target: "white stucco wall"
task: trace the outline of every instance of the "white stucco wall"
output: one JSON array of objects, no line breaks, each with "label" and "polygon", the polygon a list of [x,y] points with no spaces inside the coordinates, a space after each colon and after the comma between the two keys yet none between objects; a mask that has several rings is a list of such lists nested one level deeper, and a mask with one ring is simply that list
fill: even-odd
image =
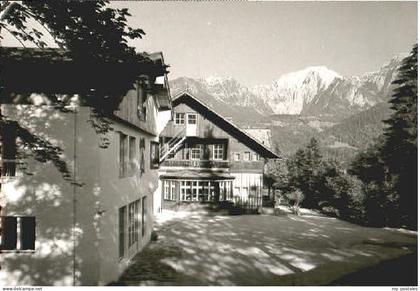
[{"label": "white stucco wall", "polygon": [[[45,106],[2,105],[2,113],[11,119],[18,120],[22,126],[26,127],[38,135],[42,134],[45,138],[63,148],[63,156],[77,180],[83,186],[76,186],[63,178],[57,169],[50,163],[40,163],[29,157],[24,159],[33,175],[27,175],[18,171],[17,177],[3,181],[1,190],[2,200],[6,201],[5,215],[28,215],[36,217],[36,244],[34,252],[24,253],[2,253],[0,259],[1,268],[0,277],[0,285],[93,285],[104,284],[116,280],[135,252],[128,254],[121,260],[118,254],[118,208],[145,196],[148,196],[146,234],[140,240],[135,251],[141,250],[150,238],[153,221],[153,194],[157,187],[157,169],[150,170],[150,140],[157,140],[157,137],[118,123],[113,125],[115,131],[107,134],[110,144],[105,150],[99,147],[100,138],[89,123],[90,108],[80,107],[77,113],[60,113],[51,107]],[[146,138],[145,163],[146,172],[140,177],[139,173],[130,177],[119,178],[119,135],[116,131],[121,131],[130,136]]]}]

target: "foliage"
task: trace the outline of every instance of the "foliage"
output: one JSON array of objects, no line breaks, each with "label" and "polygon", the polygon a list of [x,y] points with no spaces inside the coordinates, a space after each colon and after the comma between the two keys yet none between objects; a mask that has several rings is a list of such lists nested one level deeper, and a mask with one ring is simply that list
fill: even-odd
[{"label": "foliage", "polygon": [[410,55],[404,59],[400,68],[398,78],[392,82],[396,85],[390,102],[393,113],[389,119],[385,121],[388,126],[376,143],[357,156],[352,163],[349,171],[361,179],[364,184],[366,214],[368,223],[372,225],[382,226],[386,225],[393,226],[404,226],[417,230],[417,105],[417,45],[415,45]]},{"label": "foliage", "polygon": [[[5,1],[0,6],[1,17],[0,22],[0,28],[8,31],[24,46],[27,41],[42,49],[47,45],[44,41],[43,33],[35,28],[31,23],[35,22],[42,26],[54,39],[56,44],[67,52],[69,57],[75,62],[83,63],[134,64],[140,61],[146,61],[146,57],[136,54],[135,49],[127,44],[128,39],[135,39],[142,38],[145,34],[142,29],[129,27],[127,19],[130,15],[127,8],[117,9],[107,7],[108,1],[66,1],[46,0],[44,1],[21,1],[17,2]],[[88,92],[81,92],[88,105],[92,106],[92,116],[90,121],[92,126],[98,134],[103,134],[112,129],[111,125],[104,117],[113,112],[127,91],[132,88],[135,80],[141,73],[139,69],[123,70],[124,76],[120,76],[113,84],[101,84],[101,88],[93,88]],[[59,157],[60,148],[43,147],[34,146],[29,148],[47,149],[34,151],[35,156],[44,161],[52,161],[57,168],[67,180],[69,172]],[[65,110],[65,106],[70,105],[71,98],[57,100],[56,94],[45,94],[47,98],[61,110]],[[29,144],[49,143],[35,135],[30,136],[28,130],[25,135]],[[106,147],[109,140],[103,139],[100,147]],[[21,133],[25,130],[20,126]]]},{"label": "foliage", "polygon": [[286,199],[292,212],[292,213],[300,215],[299,214],[300,212],[299,211],[301,202],[303,201],[305,196],[304,195],[301,190],[293,190],[293,191],[285,193],[284,196]]},{"label": "foliage", "polygon": [[275,159],[269,160],[265,167],[264,174],[264,184],[268,186],[269,187],[274,187],[278,189],[282,189],[284,187],[288,184],[287,158],[287,157],[285,157],[281,159]]},{"label": "foliage", "polygon": [[319,208],[323,193],[321,188],[319,187],[322,179],[322,174],[324,170],[325,166],[320,152],[319,145],[316,139],[312,138],[309,143],[304,149],[300,149],[289,159],[287,163],[289,179],[289,187],[293,189],[298,189],[303,192],[305,199],[302,203],[303,207],[314,208]]},{"label": "foliage", "polygon": [[418,199],[417,186],[417,121],[418,84],[417,43],[413,48],[409,56],[403,60],[397,79],[393,83],[397,86],[390,101],[393,112],[390,118],[384,122],[388,125],[384,133],[384,143],[382,153],[383,159],[388,168],[390,174],[393,178],[395,182],[391,186],[398,196],[399,203],[398,207],[402,217],[402,223],[412,228],[417,228],[417,203]]}]

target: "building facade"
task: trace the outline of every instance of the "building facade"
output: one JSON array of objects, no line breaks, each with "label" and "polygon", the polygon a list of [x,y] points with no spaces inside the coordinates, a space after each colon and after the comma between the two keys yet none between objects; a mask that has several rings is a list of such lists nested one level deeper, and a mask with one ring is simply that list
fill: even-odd
[{"label": "building facade", "polygon": [[[94,126],[95,120],[92,107],[84,105],[83,96],[71,93],[74,102],[63,110],[59,110],[46,99],[42,91],[58,85],[51,83],[48,75],[49,65],[44,66],[42,72],[44,79],[39,79],[33,94],[29,91],[32,85],[24,84],[38,65],[20,56],[26,54],[31,59],[52,59],[51,54],[55,54],[53,75],[61,71],[60,79],[84,82],[89,82],[88,76],[69,76],[66,72],[66,65],[79,66],[63,56],[62,51],[13,48],[1,48],[3,55],[9,56],[8,62],[2,64],[2,80],[15,80],[18,76],[21,83],[5,82],[1,95],[2,100],[1,113],[6,122],[2,129],[1,193],[0,202],[1,211],[0,260],[0,285],[104,285],[116,280],[128,264],[130,259],[145,246],[150,239],[153,225],[153,213],[160,209],[160,195],[154,196],[158,186],[158,135],[171,116],[171,102],[166,76],[166,67],[161,53],[148,55],[149,65],[139,79],[122,99],[116,111],[105,119],[113,129],[102,133]],[[56,153],[60,161],[43,160],[41,155],[50,149],[59,149]],[[64,164],[69,168],[68,176],[59,170]],[[57,98],[67,96],[66,91],[58,91]],[[109,71],[98,72],[112,79]],[[80,64],[81,70],[86,67]]]},{"label": "building facade", "polygon": [[252,201],[257,205],[261,205],[263,181],[263,172],[265,163],[267,159],[277,158],[277,155],[264,145],[251,136],[189,93],[184,92],[173,99],[173,119],[167,124],[160,137],[160,167],[159,171],[163,203],[166,208],[178,203],[203,202],[220,202],[224,201],[241,202]]}]

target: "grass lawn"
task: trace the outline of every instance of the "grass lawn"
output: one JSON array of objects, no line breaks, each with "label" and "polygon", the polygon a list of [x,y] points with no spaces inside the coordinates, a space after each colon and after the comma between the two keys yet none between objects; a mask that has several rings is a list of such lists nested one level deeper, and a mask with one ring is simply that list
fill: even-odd
[{"label": "grass lawn", "polygon": [[[229,216],[208,212],[202,209],[194,211],[180,211],[176,212],[167,210],[157,220],[158,239],[150,244],[133,259],[133,263],[124,273],[118,283],[125,285],[286,285],[362,285],[395,285],[390,278],[384,278],[380,266],[386,261],[417,252],[417,233],[403,230],[380,228],[367,228],[329,217],[305,214],[301,216],[289,215],[278,216],[266,215],[251,215]],[[399,266],[397,272],[405,272],[414,266],[400,262],[396,264],[389,263],[386,267],[392,271],[393,266]],[[417,285],[417,278],[407,277],[407,283],[398,285]],[[368,282],[359,280],[363,275],[373,279]]]}]

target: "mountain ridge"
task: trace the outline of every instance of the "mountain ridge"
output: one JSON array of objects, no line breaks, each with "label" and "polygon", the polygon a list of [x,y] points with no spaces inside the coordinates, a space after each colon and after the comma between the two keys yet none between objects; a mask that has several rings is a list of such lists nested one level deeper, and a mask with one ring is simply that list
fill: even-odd
[{"label": "mountain ridge", "polygon": [[214,76],[198,79],[182,77],[170,81],[171,89],[174,94],[187,90],[203,101],[211,105],[223,115],[233,117],[241,122],[245,118],[238,118],[234,111],[240,109],[247,113],[252,113],[250,117],[260,120],[267,119],[267,115],[278,114],[286,114],[310,116],[333,116],[337,119],[344,119],[355,113],[365,110],[380,102],[388,100],[392,90],[391,81],[395,78],[402,55],[396,55],[387,63],[381,66],[378,70],[366,73],[359,76],[345,77],[325,66],[312,66],[282,75],[268,85],[259,85],[251,87],[242,84],[232,77],[220,77]]}]

